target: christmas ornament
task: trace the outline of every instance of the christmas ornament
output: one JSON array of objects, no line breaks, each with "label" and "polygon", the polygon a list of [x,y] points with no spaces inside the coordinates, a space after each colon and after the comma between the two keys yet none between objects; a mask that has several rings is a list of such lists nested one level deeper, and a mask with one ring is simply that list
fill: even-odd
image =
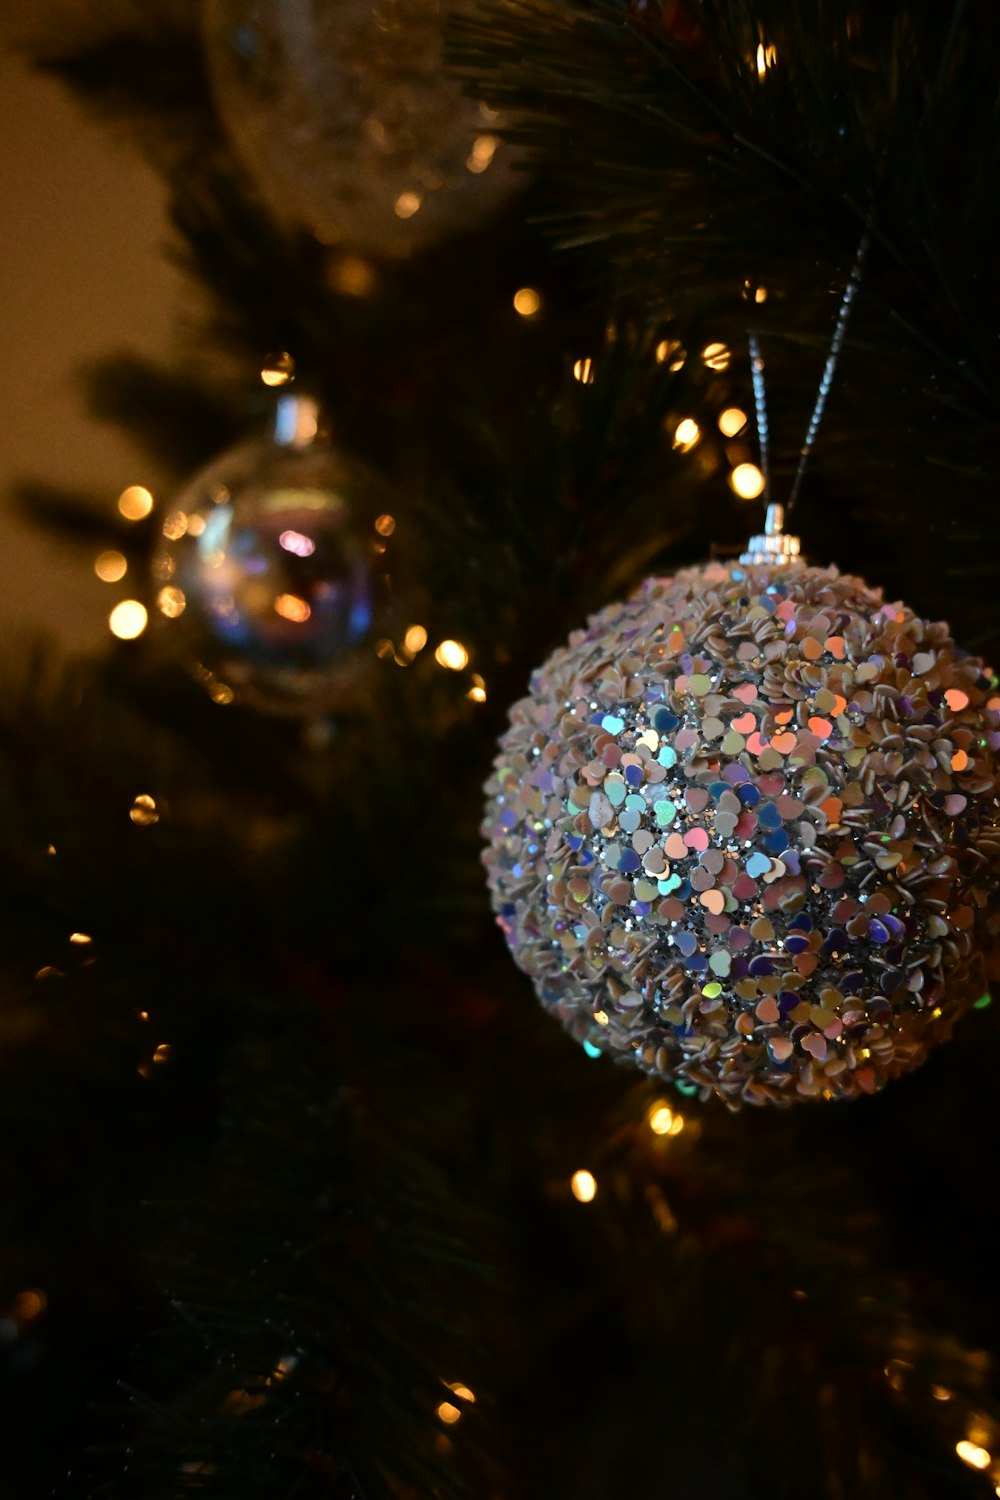
[{"label": "christmas ornament", "polygon": [[506,200],[515,185],[495,130],[497,114],[467,97],[444,69],[443,32],[448,17],[461,8],[460,0],[207,0],[205,11],[206,50],[218,108],[233,143],[268,204],[280,217],[308,225],[324,240],[381,255],[403,254],[487,219]]},{"label": "christmas ornament", "polygon": [[240,445],[209,465],[190,483],[162,524],[163,543],[153,562],[159,612],[169,620],[214,696],[228,702],[234,695],[260,708],[281,713],[314,714],[339,704],[356,684],[364,658],[359,648],[370,639],[379,595],[385,584],[384,541],[375,527],[382,509],[375,480],[320,437],[317,405],[308,398],[287,395],[278,399],[272,437]]},{"label": "christmas ornament", "polygon": [[998,887],[1000,703],[983,662],[958,652],[945,624],[930,624],[853,576],[799,562],[795,540],[782,536],[775,506],[770,531],[736,564],[715,563],[645,582],[629,600],[603,608],[532,676],[529,696],[514,706],[488,786],[486,863],[493,905],[516,962],[533,979],[542,1002],[587,1049],[732,1103],[779,1103],[870,1094],[919,1063],[985,989],[984,955],[1000,925],[990,902]]}]

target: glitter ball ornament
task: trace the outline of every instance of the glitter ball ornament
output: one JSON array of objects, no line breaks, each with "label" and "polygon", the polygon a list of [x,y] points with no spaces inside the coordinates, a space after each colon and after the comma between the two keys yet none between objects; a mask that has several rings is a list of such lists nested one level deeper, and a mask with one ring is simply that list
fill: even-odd
[{"label": "glitter ball ornament", "polygon": [[945,625],[927,623],[854,577],[796,562],[704,566],[646,582],[628,601],[607,606],[533,675],[529,696],[515,705],[488,788],[486,866],[494,907],[517,964],[533,978],[542,1002],[586,1048],[729,1103],[781,1103],[869,1094],[918,1064],[985,990],[985,959],[1000,925],[990,903],[998,885],[1000,704],[981,660],[958,653]]},{"label": "glitter ball ornament", "polygon": [[508,198],[515,183],[496,133],[497,114],[463,95],[461,84],[445,72],[443,34],[448,16],[461,9],[462,0],[205,0],[205,39],[215,98],[227,132],[264,199],[280,217],[310,226],[323,240],[380,255],[402,254],[485,220]]},{"label": "glitter ball ornament", "polygon": [[379,595],[385,584],[385,544],[376,527],[382,507],[376,481],[318,436],[318,407],[306,397],[284,396],[277,402],[273,437],[237,446],[203,470],[180,496],[162,524],[162,544],[153,561],[157,605],[212,694],[221,702],[236,697],[266,711],[311,715],[339,705],[352,692],[369,657],[360,650],[371,637]]}]

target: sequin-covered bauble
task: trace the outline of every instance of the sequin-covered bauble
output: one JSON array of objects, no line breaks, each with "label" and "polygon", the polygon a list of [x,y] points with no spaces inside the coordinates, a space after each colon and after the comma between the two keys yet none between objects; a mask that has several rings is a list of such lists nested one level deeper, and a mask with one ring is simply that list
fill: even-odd
[{"label": "sequin-covered bauble", "polygon": [[516,183],[496,133],[497,114],[465,96],[444,68],[443,33],[448,16],[461,8],[465,0],[205,0],[205,38],[216,101],[227,132],[263,197],[278,217],[310,226],[323,240],[379,255],[397,255],[485,221],[506,201]]},{"label": "sequin-covered bauble", "polygon": [[268,711],[309,715],[337,706],[353,688],[369,655],[361,650],[372,634],[377,604],[385,581],[385,544],[375,527],[385,504],[375,479],[318,436],[318,408],[308,399],[286,395],[278,401],[273,436],[234,448],[204,469],[178,498],[162,524],[162,545],[153,560],[157,605],[211,693],[225,702],[234,697]]},{"label": "sequin-covered bauble", "polygon": [[607,606],[534,674],[529,695],[514,707],[488,787],[486,862],[494,907],[516,961],[534,980],[541,1000],[587,1048],[735,1104],[855,1097],[916,1066],[985,990],[985,954],[994,944],[1000,843],[998,820],[1000,705],[981,660],[958,653],[945,625],[927,623],[865,584],[830,567],[714,564],[646,582],[627,602]]}]

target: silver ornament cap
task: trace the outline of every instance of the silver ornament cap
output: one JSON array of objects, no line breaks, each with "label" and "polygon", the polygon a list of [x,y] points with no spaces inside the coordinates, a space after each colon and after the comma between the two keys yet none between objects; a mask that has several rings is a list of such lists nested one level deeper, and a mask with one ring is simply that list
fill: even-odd
[{"label": "silver ornament cap", "polygon": [[784,533],[784,506],[772,503],[767,506],[764,533],[751,537],[746,549],[739,559],[742,564],[751,565],[770,564],[789,566],[801,564],[803,560],[800,555],[801,547],[799,536]]}]

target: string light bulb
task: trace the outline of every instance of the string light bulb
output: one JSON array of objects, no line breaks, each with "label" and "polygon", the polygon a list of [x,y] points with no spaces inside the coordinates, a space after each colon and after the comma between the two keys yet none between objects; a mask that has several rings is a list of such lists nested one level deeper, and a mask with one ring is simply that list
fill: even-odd
[{"label": "string light bulb", "polygon": [[532,287],[522,287],[515,292],[513,299],[513,306],[518,315],[525,318],[530,318],[537,314],[541,306],[541,299],[539,293]]},{"label": "string light bulb", "polygon": [[757,465],[750,463],[741,463],[732,470],[729,479],[730,485],[736,495],[741,499],[752,500],[757,498],[763,493],[764,485],[763,474]]},{"label": "string light bulb", "polygon": [[138,485],[131,485],[122,491],[118,498],[117,507],[121,515],[129,521],[138,521],[148,516],[154,507],[154,499],[152,493],[145,487]]},{"label": "string light bulb", "polygon": [[112,633],[116,638],[123,640],[134,640],[144,632],[148,621],[148,616],[144,605],[139,600],[127,599],[119,602],[111,611],[109,617],[109,626]]},{"label": "string light bulb", "polygon": [[596,1179],[592,1173],[585,1169],[579,1169],[573,1173],[570,1184],[573,1195],[580,1203],[589,1203],[595,1198],[597,1191],[597,1184]]}]

